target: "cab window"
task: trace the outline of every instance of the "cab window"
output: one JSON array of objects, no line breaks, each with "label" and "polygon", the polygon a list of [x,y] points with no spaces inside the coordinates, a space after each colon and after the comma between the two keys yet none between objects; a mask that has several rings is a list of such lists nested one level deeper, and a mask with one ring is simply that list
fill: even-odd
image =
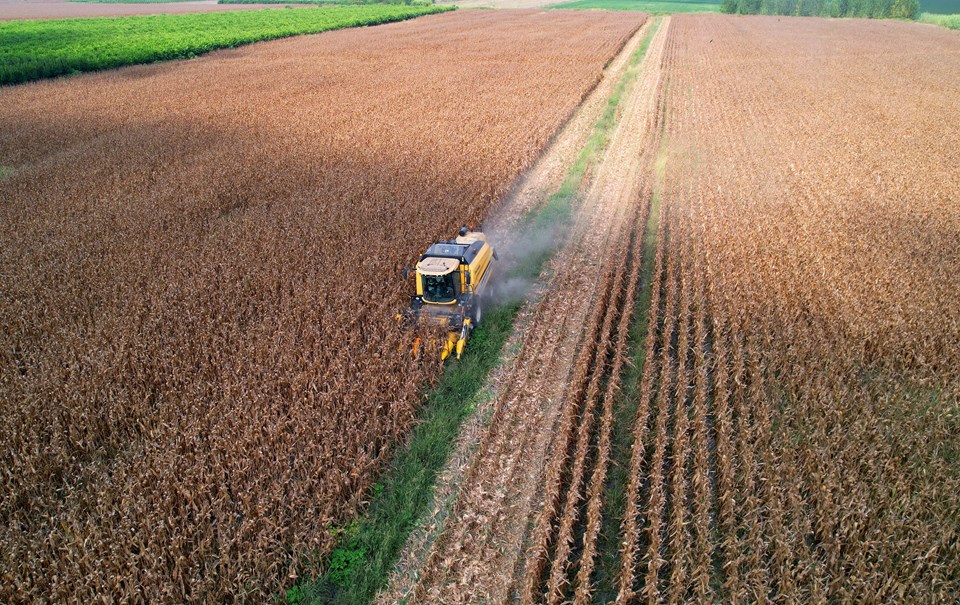
[{"label": "cab window", "polygon": [[445,275],[426,275],[422,276],[424,297],[427,301],[432,302],[446,303],[455,301],[457,295],[454,277],[457,272],[452,272]]}]

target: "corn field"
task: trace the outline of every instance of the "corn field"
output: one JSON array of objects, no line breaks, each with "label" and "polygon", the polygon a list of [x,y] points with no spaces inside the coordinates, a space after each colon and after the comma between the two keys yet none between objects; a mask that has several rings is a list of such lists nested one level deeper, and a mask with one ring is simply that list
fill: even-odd
[{"label": "corn field", "polygon": [[[605,269],[572,378],[559,412],[555,442],[547,462],[542,507],[534,517],[521,575],[512,593],[525,603],[954,603],[960,601],[960,309],[960,170],[960,38],[906,23],[677,15],[665,20],[648,53],[647,73],[663,72],[654,93],[660,110],[648,115],[637,162],[643,165],[632,229],[617,239],[622,263]],[[619,564],[611,594],[599,594],[597,540],[610,509],[602,490],[611,464],[611,409],[622,381],[625,330],[637,291],[638,241],[648,216],[658,220],[644,361],[638,380],[625,508],[618,522]]]},{"label": "corn field", "polygon": [[341,527],[354,515],[394,443],[407,436],[426,387],[438,373],[438,353],[414,360],[393,317],[410,293],[398,275],[431,242],[483,218],[597,82],[603,67],[643,21],[608,13],[474,12],[433,16],[407,23],[266,43],[188,61],[0,89],[0,164],[15,170],[0,180],[0,596],[3,602],[262,602],[301,576],[317,574]]}]

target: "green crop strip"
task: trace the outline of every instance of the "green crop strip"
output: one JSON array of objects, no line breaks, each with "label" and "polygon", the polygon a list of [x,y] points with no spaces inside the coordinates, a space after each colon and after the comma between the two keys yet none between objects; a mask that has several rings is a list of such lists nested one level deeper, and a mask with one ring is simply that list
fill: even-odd
[{"label": "green crop strip", "polygon": [[957,0],[920,0],[920,8],[923,13],[940,14],[953,14],[958,12],[958,5]]},{"label": "green crop strip", "polygon": [[[355,0],[296,0],[294,3],[289,0],[218,0],[218,4],[223,4],[227,5],[232,4],[238,5],[247,4],[274,4],[289,5],[293,4],[302,5],[352,5],[373,4],[368,2],[363,2]],[[392,2],[388,4],[410,4],[410,2]]]},{"label": "green crop strip", "polygon": [[838,2],[834,0],[722,0],[721,12],[735,14],[763,14],[770,15],[862,18],[885,19],[891,18],[900,19],[915,19],[919,17],[921,6],[919,0],[859,0],[855,2]]},{"label": "green crop strip", "polygon": [[283,10],[275,9],[197,14],[0,22],[0,84],[12,84],[73,73],[114,68],[127,65],[193,57],[212,50],[235,47],[254,42],[351,27],[376,25],[443,11],[452,8],[377,4],[364,6],[312,7]]}]

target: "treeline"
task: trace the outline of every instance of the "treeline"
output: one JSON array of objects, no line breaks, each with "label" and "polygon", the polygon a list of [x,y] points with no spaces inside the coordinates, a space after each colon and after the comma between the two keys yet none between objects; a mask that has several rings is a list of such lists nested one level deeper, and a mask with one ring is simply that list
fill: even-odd
[{"label": "treeline", "polygon": [[920,0],[724,0],[720,10],[725,13],[836,17],[885,18],[894,18],[917,19],[920,13]]}]

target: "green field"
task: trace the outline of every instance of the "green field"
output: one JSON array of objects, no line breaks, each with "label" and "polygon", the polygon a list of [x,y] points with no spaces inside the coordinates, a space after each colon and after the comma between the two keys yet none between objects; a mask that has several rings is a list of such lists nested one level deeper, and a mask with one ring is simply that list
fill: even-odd
[{"label": "green field", "polygon": [[127,65],[193,57],[211,50],[234,47],[254,42],[349,27],[373,25],[406,19],[450,9],[446,7],[391,5],[378,4],[346,7],[315,7],[195,14],[0,22],[0,84],[12,84],[68,74],[114,68]]},{"label": "green field", "polygon": [[960,29],[960,14],[939,14],[923,13],[920,18],[920,21],[937,25],[952,29]]},{"label": "green field", "polygon": [[667,1],[649,0],[573,0],[575,1],[553,5],[552,8],[580,9],[597,9],[642,11],[654,14],[718,12],[721,4],[708,0]]}]

